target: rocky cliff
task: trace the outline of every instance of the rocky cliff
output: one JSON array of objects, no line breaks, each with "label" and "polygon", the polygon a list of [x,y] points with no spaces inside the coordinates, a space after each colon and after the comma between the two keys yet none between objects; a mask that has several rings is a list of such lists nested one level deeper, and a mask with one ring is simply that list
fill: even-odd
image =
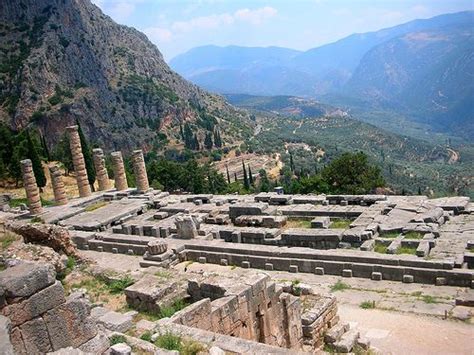
[{"label": "rocky cliff", "polygon": [[48,144],[55,144],[63,133],[65,127],[79,120],[90,139],[109,149],[132,149],[138,147],[148,150],[181,139],[179,125],[188,122],[199,137],[203,137],[205,130],[219,129],[225,142],[237,141],[250,132],[250,124],[246,113],[229,106],[221,97],[209,94],[183,79],[169,68],[158,49],[144,35],[135,29],[117,24],[88,0],[3,0],[0,10],[0,121],[7,122],[13,129],[20,129],[30,125],[36,126],[46,136]]}]

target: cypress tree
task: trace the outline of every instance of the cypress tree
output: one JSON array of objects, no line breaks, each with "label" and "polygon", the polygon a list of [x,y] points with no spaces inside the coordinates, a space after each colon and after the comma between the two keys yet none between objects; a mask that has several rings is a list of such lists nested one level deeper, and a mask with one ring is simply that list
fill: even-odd
[{"label": "cypress tree", "polygon": [[243,171],[244,179],[244,187],[247,191],[248,190],[250,186],[249,187],[249,182],[246,169],[244,162],[243,160],[242,162]]},{"label": "cypress tree", "polygon": [[46,160],[46,161],[50,161],[50,155],[48,147],[46,143],[46,141],[44,135],[42,135],[41,138],[41,143],[43,151],[43,154]]},{"label": "cypress tree", "polygon": [[254,181],[253,176],[252,174],[250,165],[248,165],[248,170],[249,184],[252,186],[254,186]]},{"label": "cypress tree", "polygon": [[196,150],[200,150],[200,146],[199,141],[197,135],[198,134],[194,134],[193,145],[193,149]]},{"label": "cypress tree", "polygon": [[294,167],[295,169],[294,165],[293,156],[291,152],[290,155],[290,168],[291,172],[294,172]]},{"label": "cypress tree", "polygon": [[96,191],[94,189],[94,183],[96,179],[96,174],[93,162],[92,153],[92,152],[85,137],[80,124],[78,121],[76,121],[78,126],[78,131],[80,139],[83,156],[84,156],[85,164],[88,176],[88,180],[91,187],[92,191]]},{"label": "cypress tree", "polygon": [[189,149],[194,149],[194,137],[191,129],[188,123],[186,123],[184,127],[183,139],[185,144],[185,147]]},{"label": "cypress tree", "polygon": [[230,178],[229,169],[228,171],[228,167],[226,164],[226,171],[228,184],[230,184],[231,183]]},{"label": "cypress tree", "polygon": [[236,172],[234,172],[234,182],[237,182],[238,180]]},{"label": "cypress tree", "polygon": [[219,148],[222,147],[222,143],[219,130],[217,128],[214,132],[214,142],[215,146]]},{"label": "cypress tree", "polygon": [[32,165],[37,184],[41,193],[46,185],[47,180],[46,179],[39,154],[38,153],[35,144],[32,139],[29,131],[26,132],[27,138],[27,142],[28,158],[32,161]]},{"label": "cypress tree", "polygon": [[205,141],[204,139],[204,144],[205,148],[209,150],[212,149],[213,145],[212,136],[211,137],[211,132],[206,132]]}]

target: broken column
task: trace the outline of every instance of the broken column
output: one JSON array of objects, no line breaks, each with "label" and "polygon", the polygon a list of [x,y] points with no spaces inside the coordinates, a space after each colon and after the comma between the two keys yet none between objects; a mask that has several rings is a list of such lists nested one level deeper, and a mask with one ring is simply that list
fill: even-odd
[{"label": "broken column", "polygon": [[117,151],[118,152],[112,152],[111,155],[112,163],[113,167],[115,184],[115,188],[119,191],[125,190],[128,189],[128,185],[126,175],[124,164],[121,152]]},{"label": "broken column", "polygon": [[89,184],[87,172],[84,157],[82,153],[82,149],[77,125],[66,128],[69,136],[70,146],[76,179],[79,191],[80,197],[86,197],[91,195],[91,188]]},{"label": "broken column", "polygon": [[96,175],[99,187],[99,191],[103,191],[109,189],[109,178],[107,170],[105,164],[105,157],[102,149],[98,148],[94,149],[93,150],[93,156],[94,166],[96,171]]},{"label": "broken column", "polygon": [[198,237],[199,222],[196,217],[190,216],[178,216],[175,220],[177,230],[177,234],[178,238],[187,239],[192,239]]},{"label": "broken column", "polygon": [[142,150],[134,150],[132,154],[132,158],[133,168],[135,176],[137,187],[138,192],[147,192],[149,189],[149,184]]},{"label": "broken column", "polygon": [[35,176],[33,170],[32,163],[30,159],[25,159],[20,162],[21,166],[21,170],[23,175],[24,186],[28,202],[29,209],[31,214],[38,214],[42,212],[42,208],[40,195]]},{"label": "broken column", "polygon": [[61,171],[60,171],[58,166],[53,166],[49,168],[50,172],[51,179],[55,202],[58,205],[63,205],[67,204],[68,200],[66,194],[65,187],[62,176]]}]

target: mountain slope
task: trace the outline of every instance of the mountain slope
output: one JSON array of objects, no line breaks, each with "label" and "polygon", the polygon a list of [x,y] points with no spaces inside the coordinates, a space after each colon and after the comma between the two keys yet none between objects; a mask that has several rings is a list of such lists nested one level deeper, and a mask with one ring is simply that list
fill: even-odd
[{"label": "mountain slope", "polygon": [[180,139],[179,126],[188,121],[201,138],[204,134],[204,130],[219,127],[222,132],[233,132],[223,136],[226,141],[238,140],[250,130],[247,116],[226,103],[222,98],[209,94],[182,78],[168,67],[159,51],[144,35],[135,29],[117,24],[87,0],[3,0],[0,16],[0,119],[16,130],[35,124],[46,136],[49,144],[55,143],[64,131],[65,127],[79,120],[88,136],[109,149],[141,147],[147,149],[158,146],[167,140]]}]

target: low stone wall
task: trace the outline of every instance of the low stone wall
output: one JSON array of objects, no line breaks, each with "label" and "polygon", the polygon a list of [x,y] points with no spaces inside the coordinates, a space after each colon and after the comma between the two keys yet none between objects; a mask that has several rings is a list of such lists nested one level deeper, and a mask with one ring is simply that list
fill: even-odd
[{"label": "low stone wall", "polygon": [[86,352],[101,353],[107,350],[109,346],[108,340],[98,329],[95,322],[90,316],[90,305],[86,300],[74,294],[66,298],[62,284],[55,279],[56,274],[52,265],[22,262],[17,265],[8,268],[0,273],[0,324],[4,327],[0,333],[9,334],[10,342],[16,354],[38,354],[45,353],[68,347],[78,348]]}]

